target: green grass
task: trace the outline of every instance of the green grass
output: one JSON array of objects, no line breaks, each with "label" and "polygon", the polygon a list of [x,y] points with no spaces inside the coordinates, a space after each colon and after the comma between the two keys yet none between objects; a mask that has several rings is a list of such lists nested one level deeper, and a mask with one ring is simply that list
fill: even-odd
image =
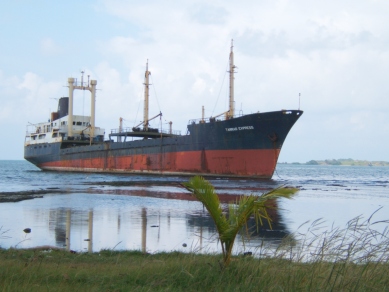
[{"label": "green grass", "polygon": [[389,264],[371,262],[363,264],[356,264],[349,262],[340,262],[336,263],[324,262],[303,263],[277,258],[261,259],[250,257],[233,257],[230,266],[225,269],[221,269],[222,255],[185,254],[176,252],[153,254],[143,254],[137,251],[103,251],[91,254],[86,253],[74,254],[63,251],[19,250],[18,249],[0,250],[0,283],[1,291],[149,291],[309,291],[389,291]]}]

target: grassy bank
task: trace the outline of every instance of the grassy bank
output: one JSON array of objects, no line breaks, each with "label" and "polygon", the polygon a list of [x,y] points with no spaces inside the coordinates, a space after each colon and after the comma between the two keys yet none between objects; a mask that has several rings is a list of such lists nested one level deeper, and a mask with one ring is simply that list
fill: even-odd
[{"label": "grassy bank", "polygon": [[302,291],[389,291],[389,264],[385,264],[372,262],[363,264],[318,262],[312,263],[297,263],[282,259],[257,259],[249,256],[243,257],[234,257],[229,267],[221,270],[219,262],[223,259],[218,255],[207,255],[175,253],[145,254],[138,252],[121,252],[103,251],[91,254],[86,253],[74,254],[63,251],[21,250],[0,250],[0,286],[3,291],[80,291],[127,291],[131,290],[142,291],[168,290],[175,291],[260,291]]}]

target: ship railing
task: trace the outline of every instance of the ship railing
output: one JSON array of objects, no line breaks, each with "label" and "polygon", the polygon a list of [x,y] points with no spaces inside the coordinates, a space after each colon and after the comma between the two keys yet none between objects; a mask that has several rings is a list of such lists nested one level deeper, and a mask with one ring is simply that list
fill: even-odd
[{"label": "ship railing", "polygon": [[[189,120],[188,125],[192,124],[196,124],[209,123],[223,121],[230,119],[228,118],[223,114],[224,115],[222,115],[215,117],[201,118],[197,119],[193,119]],[[241,112],[237,114],[235,114],[234,118],[243,116],[243,112]]]},{"label": "ship railing", "polygon": [[88,87],[89,85],[87,81],[82,81],[82,82],[80,81],[76,78],[74,78],[74,80],[73,85],[76,86],[84,87]]},{"label": "ship railing", "polygon": [[47,133],[52,132],[53,128],[57,128],[47,124],[29,124],[31,125],[27,125],[26,134],[26,136],[29,136],[35,134]]},{"label": "ship railing", "polygon": [[[116,134],[130,132],[134,132],[138,129],[133,130],[135,129],[129,127],[125,128],[113,129],[111,131],[111,134]],[[173,135],[181,135],[181,131],[173,130],[169,131],[171,130],[162,129],[158,129],[158,133],[168,134]],[[142,131],[142,129],[139,129],[139,131]]]}]

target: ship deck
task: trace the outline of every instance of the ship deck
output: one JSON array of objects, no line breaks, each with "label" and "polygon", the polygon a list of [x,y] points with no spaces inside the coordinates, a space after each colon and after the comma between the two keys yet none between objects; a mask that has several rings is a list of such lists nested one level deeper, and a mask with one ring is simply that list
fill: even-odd
[{"label": "ship deck", "polygon": [[171,137],[180,136],[182,135],[162,132],[158,132],[140,131],[126,131],[124,132],[118,132],[109,134],[109,137],[128,137],[147,138],[160,138]]}]

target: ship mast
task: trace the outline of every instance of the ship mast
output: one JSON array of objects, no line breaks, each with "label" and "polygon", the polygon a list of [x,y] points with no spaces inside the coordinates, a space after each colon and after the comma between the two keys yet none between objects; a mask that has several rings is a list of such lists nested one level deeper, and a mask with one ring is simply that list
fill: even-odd
[{"label": "ship mast", "polygon": [[90,80],[89,84],[89,74],[88,77],[88,83],[84,84],[83,77],[84,72],[82,70],[81,82],[79,86],[74,78],[68,78],[69,95],[68,116],[68,137],[73,137],[73,93],[75,89],[82,90],[89,90],[91,93],[91,104],[90,133],[90,138],[92,139],[94,138],[95,124],[95,108],[96,90],[97,80]]},{"label": "ship mast", "polygon": [[149,76],[151,73],[152,72],[148,71],[148,61],[147,59],[145,75],[145,79],[144,86],[145,84],[144,97],[144,119],[143,123],[144,125],[144,130],[146,131],[148,130],[148,126],[149,118],[148,119],[149,111]]},{"label": "ship mast", "polygon": [[234,64],[233,44],[233,40],[231,40],[231,45],[230,58],[229,75],[230,79],[229,90],[229,110],[227,114],[227,118],[230,119],[234,117],[234,110],[235,112],[234,105],[235,101],[234,100],[234,75],[235,71],[233,70],[237,67]]}]

